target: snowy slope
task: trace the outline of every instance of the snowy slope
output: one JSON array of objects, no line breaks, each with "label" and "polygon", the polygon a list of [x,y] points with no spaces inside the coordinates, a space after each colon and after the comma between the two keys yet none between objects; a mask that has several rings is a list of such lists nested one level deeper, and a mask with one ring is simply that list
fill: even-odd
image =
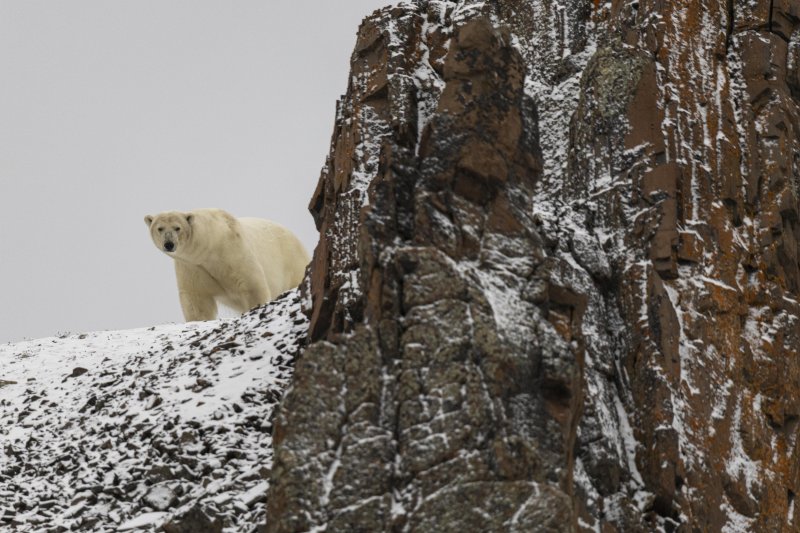
[{"label": "snowy slope", "polygon": [[273,410],[291,377],[294,360],[308,325],[295,290],[269,305],[238,318],[124,331],[102,332],[0,345],[0,530],[25,531],[115,531],[155,529],[165,524],[170,531],[214,530],[249,531],[264,520],[268,468],[272,462],[271,421]]}]

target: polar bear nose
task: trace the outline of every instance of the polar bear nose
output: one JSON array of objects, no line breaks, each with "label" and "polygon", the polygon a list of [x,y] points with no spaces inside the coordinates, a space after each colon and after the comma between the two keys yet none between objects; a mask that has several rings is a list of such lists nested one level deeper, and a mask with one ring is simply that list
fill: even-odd
[{"label": "polar bear nose", "polygon": [[166,241],[164,245],[165,250],[169,252],[173,251],[175,247],[174,243],[170,242],[172,241]]}]

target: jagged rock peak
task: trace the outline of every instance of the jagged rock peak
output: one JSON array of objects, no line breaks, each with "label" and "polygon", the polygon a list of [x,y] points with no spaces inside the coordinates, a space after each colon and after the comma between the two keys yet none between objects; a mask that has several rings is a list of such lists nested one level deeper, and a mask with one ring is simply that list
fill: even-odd
[{"label": "jagged rock peak", "polygon": [[275,422],[275,460],[268,501],[268,531],[789,531],[800,519],[794,505],[800,462],[796,447],[800,404],[800,270],[797,257],[800,161],[800,4],[791,0],[586,1],[502,0],[495,2],[418,1],[376,11],[359,29],[347,93],[339,104],[330,153],[310,206],[321,234],[307,286],[310,339]]}]

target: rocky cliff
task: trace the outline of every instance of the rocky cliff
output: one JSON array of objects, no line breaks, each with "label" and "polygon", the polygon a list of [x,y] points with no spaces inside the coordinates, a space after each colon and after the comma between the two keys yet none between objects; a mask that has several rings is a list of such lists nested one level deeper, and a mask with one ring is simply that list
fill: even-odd
[{"label": "rocky cliff", "polygon": [[376,11],[359,29],[347,92],[338,106],[331,151],[310,206],[321,234],[305,289],[310,343],[297,362],[294,379],[276,418],[267,529],[272,532],[327,531],[794,531],[800,521],[794,499],[800,488],[800,452],[796,446],[800,413],[800,271],[798,267],[798,187],[800,176],[800,4],[794,0],[594,0],[418,1]]}]

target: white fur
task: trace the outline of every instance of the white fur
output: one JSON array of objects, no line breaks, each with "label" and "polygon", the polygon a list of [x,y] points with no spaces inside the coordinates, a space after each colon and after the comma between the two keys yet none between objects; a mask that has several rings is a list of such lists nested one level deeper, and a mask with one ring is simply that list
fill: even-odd
[{"label": "white fur", "polygon": [[[220,303],[242,313],[267,302],[300,283],[309,260],[308,254],[298,238],[286,228],[274,222],[256,218],[236,218],[221,209],[199,209],[184,213],[171,211],[145,217],[154,245],[174,259],[180,301],[186,321],[209,320],[217,318],[217,304]],[[171,244],[173,250],[165,249]]]}]

